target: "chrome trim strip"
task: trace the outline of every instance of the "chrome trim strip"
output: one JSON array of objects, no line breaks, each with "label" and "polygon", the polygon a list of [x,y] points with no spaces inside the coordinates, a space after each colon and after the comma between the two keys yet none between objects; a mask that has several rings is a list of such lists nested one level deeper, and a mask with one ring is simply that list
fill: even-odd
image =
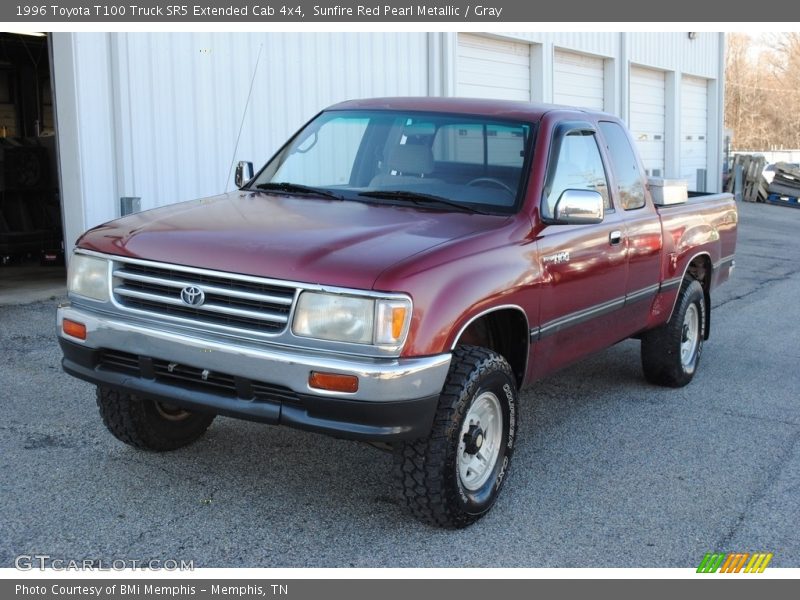
[{"label": "chrome trim strip", "polygon": [[660,284],[654,284],[606,302],[593,305],[585,309],[571,313],[550,321],[537,328],[531,328],[531,340],[540,340],[554,334],[563,329],[577,325],[610,313],[631,304],[654,296],[658,293]]},{"label": "chrome trim strip", "polygon": [[153,312],[120,305],[114,301],[105,304],[88,303],[81,299],[70,297],[70,299],[76,307],[84,307],[91,310],[93,314],[130,319],[131,323],[136,322],[148,326],[170,326],[195,332],[199,335],[215,335],[229,339],[280,343],[286,333],[277,333],[265,332],[228,325],[222,325],[171,315],[164,315]]},{"label": "chrome trim strip", "polygon": [[626,295],[625,300],[626,305],[654,296],[659,292],[660,284],[655,284],[630,293]]},{"label": "chrome trim strip", "polygon": [[[114,293],[123,296],[187,308],[191,308],[212,313],[218,313],[285,325],[288,321],[288,316],[266,311],[252,311],[223,306],[211,303],[205,303],[196,307],[187,305],[180,299],[130,289],[123,287],[114,287]],[[155,310],[146,312],[151,312],[156,316],[161,317],[162,315]],[[128,309],[132,307],[125,306],[124,308]],[[199,324],[204,324],[201,320]]]},{"label": "chrome trim strip", "polygon": [[554,333],[566,327],[570,327],[598,317],[618,309],[624,305],[625,297],[619,297],[606,302],[597,304],[554,320],[548,323],[540,329],[540,334],[544,336]]},{"label": "chrome trim strip", "polygon": [[123,279],[153,284],[180,289],[194,285],[198,285],[207,293],[221,295],[248,300],[266,302],[290,306],[293,302],[294,290],[287,286],[287,291],[292,291],[292,297],[284,297],[267,294],[262,294],[231,289],[222,288],[209,284],[185,281],[165,279],[159,277],[128,272],[123,269],[117,269],[113,271],[113,276]]},{"label": "chrome trim strip", "polygon": [[609,301],[591,306],[585,309],[571,313],[559,318],[553,320],[539,327],[536,336],[540,340],[554,334],[563,329],[577,325],[612,312],[622,307],[625,302],[625,297],[620,297]]},{"label": "chrome trim strip", "polygon": [[720,259],[718,262],[713,265],[714,270],[715,270],[721,267],[726,263],[731,262],[731,263],[735,261],[735,255],[730,255]]},{"label": "chrome trim strip", "polygon": [[[58,308],[57,317],[59,336],[92,349],[106,348],[154,358],[225,374],[244,377],[286,387],[298,393],[376,402],[386,402],[417,399],[437,395],[441,392],[451,361],[451,353],[415,358],[372,358],[330,354],[303,349],[283,349],[244,342],[220,342],[142,326],[84,311],[71,305]],[[356,393],[325,392],[308,386],[309,373],[315,370],[358,376],[360,382]],[[62,325],[64,317],[86,324],[87,340],[81,340],[64,335]]]},{"label": "chrome trim strip", "polygon": [[679,287],[684,278],[678,277],[663,281],[660,285],[660,292],[667,291],[676,287]]},{"label": "chrome trim strip", "polygon": [[[665,280],[659,284],[655,284],[627,294],[626,296],[614,299],[605,303],[597,304],[553,320],[538,327],[530,329],[530,339],[534,341],[543,339],[565,328],[573,326],[604,315],[614,311],[622,307],[655,295],[662,292],[669,291],[680,286],[692,261],[701,256],[710,256],[706,251],[693,255],[687,263],[683,276]],[[727,262],[734,260],[734,254],[721,259],[713,268],[715,269]],[[673,307],[669,318],[674,311],[675,303],[673,303]]]}]

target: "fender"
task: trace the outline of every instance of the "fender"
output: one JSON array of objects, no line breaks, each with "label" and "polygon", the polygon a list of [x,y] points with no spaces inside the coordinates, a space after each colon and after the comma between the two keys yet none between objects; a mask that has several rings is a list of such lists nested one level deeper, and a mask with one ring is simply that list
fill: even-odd
[{"label": "fender", "polygon": [[503,310],[514,310],[522,315],[525,325],[525,358],[519,388],[523,388],[528,378],[528,368],[530,363],[531,341],[529,320],[526,312],[519,304],[500,304],[485,309],[478,312],[466,313],[471,315],[458,330],[458,333],[453,337],[450,350],[453,351],[464,333],[471,325],[479,319],[490,314]]},{"label": "fender", "polygon": [[[706,251],[702,251],[696,253],[688,260],[681,276],[667,280],[661,281],[660,293],[664,294],[664,290],[679,289],[687,275],[689,268],[694,260],[699,257],[704,256],[708,257],[710,265],[710,272],[708,273],[709,283],[709,288],[708,292],[710,292],[711,277],[716,268],[713,262],[710,252]],[[710,305],[709,293],[705,293],[705,297],[707,318],[704,338],[707,340],[710,332]],[[664,322],[666,323],[671,319],[675,309],[679,295],[679,291],[675,291],[672,307],[667,318]]]},{"label": "fender", "polygon": [[[515,304],[505,304],[492,307],[476,313],[472,315],[458,331],[457,335],[453,339],[451,347],[450,346],[451,351],[455,349],[459,340],[468,327],[477,320],[482,317],[497,311],[508,309],[514,309],[521,313],[526,322],[526,331],[530,331],[528,318],[523,308]],[[527,336],[529,346],[530,335]]]}]

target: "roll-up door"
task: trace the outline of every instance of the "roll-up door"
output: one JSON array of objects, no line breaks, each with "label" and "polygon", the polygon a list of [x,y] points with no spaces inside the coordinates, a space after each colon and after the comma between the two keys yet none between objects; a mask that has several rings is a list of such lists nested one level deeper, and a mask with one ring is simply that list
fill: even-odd
[{"label": "roll-up door", "polygon": [[553,87],[554,103],[596,110],[604,110],[604,59],[560,50],[556,50],[554,58]]},{"label": "roll-up door", "polygon": [[630,128],[636,142],[648,175],[660,177],[664,177],[665,161],[665,72],[633,66],[630,72]]},{"label": "roll-up door", "polygon": [[681,92],[680,178],[688,180],[689,190],[706,191],[708,107],[708,84],[707,80],[695,77],[683,76]]},{"label": "roll-up door", "polygon": [[530,48],[529,44],[502,40],[471,34],[459,34],[458,38],[457,95],[464,97],[491,98],[526,101],[530,101],[531,96],[530,63]]}]

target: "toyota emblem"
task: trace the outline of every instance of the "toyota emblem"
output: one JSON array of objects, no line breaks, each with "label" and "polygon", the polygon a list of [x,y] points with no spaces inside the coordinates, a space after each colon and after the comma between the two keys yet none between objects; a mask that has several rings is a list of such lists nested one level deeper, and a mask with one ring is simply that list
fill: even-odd
[{"label": "toyota emblem", "polygon": [[181,300],[187,305],[195,307],[201,306],[205,300],[205,295],[202,289],[196,286],[187,286],[181,290]]}]

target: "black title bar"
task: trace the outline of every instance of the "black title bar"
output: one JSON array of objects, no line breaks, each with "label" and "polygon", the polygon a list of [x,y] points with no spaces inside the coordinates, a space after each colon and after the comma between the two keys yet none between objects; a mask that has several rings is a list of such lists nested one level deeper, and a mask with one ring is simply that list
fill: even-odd
[{"label": "black title bar", "polygon": [[[735,22],[774,21],[775,13],[769,10],[755,10],[753,3],[731,0],[723,4],[710,0],[672,0],[668,1],[612,0],[603,3],[596,0],[572,0],[565,2],[510,0],[491,0],[487,2],[434,0],[423,2],[396,0],[375,0],[324,2],[319,0],[203,0],[194,3],[177,0],[157,2],[152,0],[107,2],[100,0],[10,0],[0,4],[0,17],[6,23],[87,22],[244,22],[260,23],[281,22],[337,23],[360,22],[611,22]],[[800,21],[800,3],[785,3],[780,10],[780,22]]]}]

